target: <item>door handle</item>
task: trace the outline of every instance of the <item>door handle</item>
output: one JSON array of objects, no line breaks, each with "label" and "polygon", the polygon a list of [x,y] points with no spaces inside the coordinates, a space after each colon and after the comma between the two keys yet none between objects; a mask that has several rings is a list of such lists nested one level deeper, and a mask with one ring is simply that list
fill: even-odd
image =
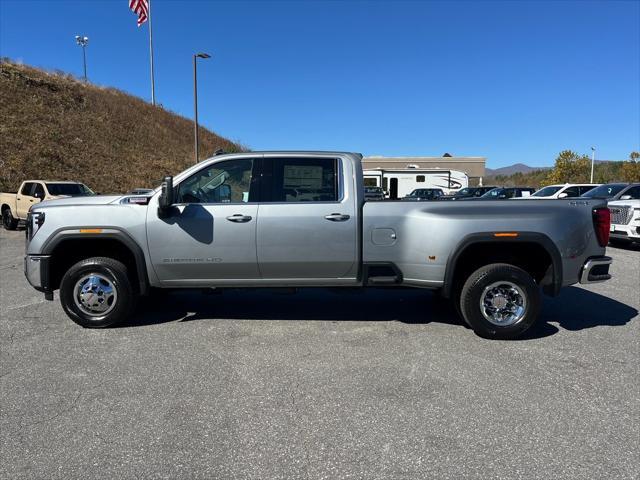
[{"label": "door handle", "polygon": [[324,218],[327,220],[336,222],[340,222],[345,221],[350,219],[350,216],[345,214],[335,213],[331,213],[333,214],[326,215]]},{"label": "door handle", "polygon": [[252,218],[253,217],[240,214],[236,214],[226,217],[227,220],[236,223],[244,223],[248,222],[252,220]]}]

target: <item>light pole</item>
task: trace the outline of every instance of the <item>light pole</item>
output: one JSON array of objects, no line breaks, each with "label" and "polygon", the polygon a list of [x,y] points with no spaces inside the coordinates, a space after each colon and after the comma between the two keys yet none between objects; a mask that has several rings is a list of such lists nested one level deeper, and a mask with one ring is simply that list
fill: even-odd
[{"label": "light pole", "polygon": [[594,171],[595,155],[595,151],[596,151],[595,147],[591,146],[592,154],[591,173],[590,179],[590,183],[593,184],[594,178]]},{"label": "light pole", "polygon": [[211,57],[208,53],[197,53],[193,55],[193,78],[194,100],[194,131],[195,153],[195,163],[198,163],[199,159],[199,153],[198,130],[198,111],[197,88],[197,58],[207,59]]},{"label": "light pole", "polygon": [[76,35],[75,38],[77,44],[82,47],[83,57],[83,59],[84,81],[87,82],[87,78],[86,57],[86,47],[90,39],[86,36],[82,36]]}]

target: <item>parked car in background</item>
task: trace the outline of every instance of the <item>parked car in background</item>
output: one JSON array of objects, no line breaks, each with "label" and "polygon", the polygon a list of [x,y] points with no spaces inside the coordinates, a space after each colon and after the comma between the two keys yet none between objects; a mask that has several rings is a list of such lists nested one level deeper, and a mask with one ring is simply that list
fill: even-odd
[{"label": "parked car in background", "polygon": [[535,190],[534,188],[526,187],[497,187],[478,197],[474,197],[463,199],[461,200],[501,200],[515,198],[521,198],[530,196]]},{"label": "parked car in background", "polygon": [[601,184],[563,184],[561,185],[552,185],[544,187],[537,191],[527,198],[534,199],[552,199],[573,198],[578,197],[599,186]]},{"label": "parked car in background", "polygon": [[482,186],[480,187],[469,187],[461,189],[460,191],[452,195],[445,195],[439,198],[439,200],[458,200],[466,198],[470,198],[479,197],[491,190],[498,187],[494,186]]},{"label": "parked car in background", "polygon": [[364,187],[364,197],[365,201],[369,201],[384,200],[385,196],[384,190],[380,187],[370,186],[366,186],[368,187]]},{"label": "parked car in background", "polygon": [[610,201],[608,205],[611,217],[610,234],[610,244],[634,242],[640,244],[640,195],[633,199],[625,199]]},{"label": "parked car in background", "polygon": [[59,198],[95,195],[95,193],[85,185],[79,182],[67,181],[57,181],[27,180],[22,183],[17,193],[0,193],[0,211],[2,215],[2,221],[5,229],[11,230],[17,228],[19,220],[26,220],[28,212],[32,205],[36,204],[44,200],[51,200]]},{"label": "parked car in background", "polygon": [[440,197],[444,195],[443,189],[436,188],[430,188],[426,189],[416,189],[400,200],[404,201],[415,201],[432,200],[436,200]]},{"label": "parked car in background", "polygon": [[621,199],[626,196],[626,200],[633,199],[640,199],[640,183],[631,184],[623,183],[612,183],[608,184],[604,184],[589,191],[581,196],[581,198],[602,199],[611,200],[609,201]]}]

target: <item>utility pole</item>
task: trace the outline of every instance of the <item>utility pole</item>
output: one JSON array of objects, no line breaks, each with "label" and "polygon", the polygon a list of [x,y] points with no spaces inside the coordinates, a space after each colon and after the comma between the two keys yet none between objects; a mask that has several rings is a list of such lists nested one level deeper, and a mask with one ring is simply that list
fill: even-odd
[{"label": "utility pole", "polygon": [[592,146],[591,148],[592,152],[592,156],[591,169],[590,183],[593,184],[594,180],[594,171],[595,155],[595,151],[596,151],[595,147]]},{"label": "utility pole", "polygon": [[82,36],[76,35],[75,38],[77,44],[82,47],[83,57],[83,65],[84,77],[84,81],[87,82],[87,77],[86,54],[86,47],[90,39],[86,36]]},{"label": "utility pole", "polygon": [[194,100],[194,137],[195,149],[194,147],[195,155],[195,163],[198,163],[199,159],[199,149],[198,126],[198,110],[197,87],[197,58],[207,59],[211,57],[208,53],[197,53],[193,55],[193,78]]}]

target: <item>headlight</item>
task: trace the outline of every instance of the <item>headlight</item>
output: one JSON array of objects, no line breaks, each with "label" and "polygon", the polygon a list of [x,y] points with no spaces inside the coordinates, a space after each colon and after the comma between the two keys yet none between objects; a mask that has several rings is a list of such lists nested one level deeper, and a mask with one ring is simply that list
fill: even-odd
[{"label": "headlight", "polygon": [[27,218],[26,227],[26,232],[27,240],[30,241],[44,223],[45,221],[45,212],[29,212]]}]

